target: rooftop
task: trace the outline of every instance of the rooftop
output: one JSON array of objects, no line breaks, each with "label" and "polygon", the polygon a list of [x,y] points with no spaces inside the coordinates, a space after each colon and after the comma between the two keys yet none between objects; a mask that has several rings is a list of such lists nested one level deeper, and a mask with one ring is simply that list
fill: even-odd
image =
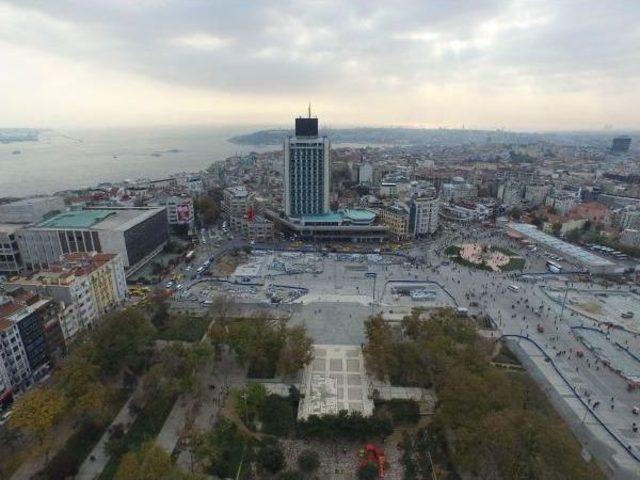
[{"label": "rooftop", "polygon": [[68,228],[104,230],[125,230],[145,219],[164,209],[164,207],[141,207],[139,208],[94,208],[65,212],[43,221],[37,224],[36,228],[64,229]]},{"label": "rooftop", "polygon": [[108,216],[117,213],[113,210],[80,210],[78,211],[71,211],[59,214],[49,219],[43,221],[37,224],[38,227],[49,228],[88,228],[108,217]]},{"label": "rooftop", "polygon": [[65,255],[60,265],[51,267],[50,269],[37,271],[30,275],[26,276],[21,276],[10,281],[11,284],[18,285],[53,285],[66,286],[72,284],[76,277],[81,277],[89,274],[96,270],[117,256],[117,254],[103,253],[89,253],[79,252]]},{"label": "rooftop", "polygon": [[373,211],[361,209],[347,209],[342,213],[347,217],[355,221],[373,221],[377,215]]},{"label": "rooftop", "polygon": [[545,233],[537,229],[534,225],[519,223],[511,223],[508,227],[546,246],[569,256],[586,266],[595,267],[614,267],[616,264],[604,258],[598,256],[584,249],[566,242],[551,235]]},{"label": "rooftop", "polygon": [[333,222],[338,222],[342,221],[343,217],[341,213],[336,212],[327,213],[327,214],[304,216],[302,217],[302,221],[306,223],[307,222],[324,222],[328,223]]},{"label": "rooftop", "polygon": [[225,190],[233,196],[239,198],[245,197],[249,195],[247,188],[243,185],[239,185],[237,186],[229,187]]}]

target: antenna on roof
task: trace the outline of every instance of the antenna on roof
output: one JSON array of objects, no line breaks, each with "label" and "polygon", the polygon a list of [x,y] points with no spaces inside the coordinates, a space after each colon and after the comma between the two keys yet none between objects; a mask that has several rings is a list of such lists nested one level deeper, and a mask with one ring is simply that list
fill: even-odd
[{"label": "antenna on roof", "polygon": [[311,118],[311,105],[309,102],[308,109],[308,118]]}]

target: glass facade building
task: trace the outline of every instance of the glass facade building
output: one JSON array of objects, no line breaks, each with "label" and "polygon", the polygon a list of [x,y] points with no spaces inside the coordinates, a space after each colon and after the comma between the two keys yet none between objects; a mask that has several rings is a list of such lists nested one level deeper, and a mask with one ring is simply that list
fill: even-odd
[{"label": "glass facade building", "polygon": [[284,171],[285,197],[285,212],[287,216],[295,218],[314,215],[321,215],[329,212],[330,188],[330,143],[328,137],[318,137],[317,118],[298,118],[296,122],[295,136],[285,139],[284,146],[285,167]]}]

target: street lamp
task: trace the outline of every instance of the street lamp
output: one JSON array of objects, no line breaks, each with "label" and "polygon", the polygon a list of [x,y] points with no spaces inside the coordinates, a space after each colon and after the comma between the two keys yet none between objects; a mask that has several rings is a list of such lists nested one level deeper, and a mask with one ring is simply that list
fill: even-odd
[{"label": "street lamp", "polygon": [[375,299],[375,291],[376,285],[377,273],[375,272],[369,272],[365,273],[365,278],[371,278],[373,279],[372,290],[372,304],[371,302],[372,308],[372,314],[373,312],[374,305]]}]

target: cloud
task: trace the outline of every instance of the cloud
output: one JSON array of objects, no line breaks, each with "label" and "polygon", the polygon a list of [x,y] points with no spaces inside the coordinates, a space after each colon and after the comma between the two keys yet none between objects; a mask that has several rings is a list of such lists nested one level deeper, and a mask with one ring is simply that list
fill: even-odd
[{"label": "cloud", "polygon": [[[29,59],[19,58],[18,51],[53,59],[58,64],[75,65],[67,71],[57,68],[39,78],[40,82],[55,75],[58,82],[87,82],[87,93],[93,82],[97,96],[113,96],[115,90],[103,78],[126,77],[175,93],[174,98],[202,98],[246,111],[250,99],[271,112],[271,106],[310,101],[326,104],[328,116],[341,115],[334,123],[362,123],[461,124],[468,115],[481,126],[559,127],[563,124],[550,117],[548,105],[559,100],[564,108],[583,113],[587,110],[592,118],[578,118],[569,111],[562,113],[562,122],[576,122],[566,128],[599,126],[605,123],[637,125],[639,120],[621,107],[639,99],[640,65],[636,60],[640,37],[640,4],[635,0],[604,2],[597,0],[541,0],[534,2],[515,0],[349,0],[256,0],[248,3],[235,0],[146,0],[133,2],[126,0],[0,0],[0,26],[4,71],[0,73],[0,99],[28,94],[8,77],[28,72]],[[142,94],[140,89],[116,82],[122,99]],[[213,109],[212,120],[229,118]],[[292,112],[286,111],[274,121],[288,118]],[[375,106],[369,115],[362,105]],[[116,117],[104,115],[104,121],[116,121]],[[445,101],[454,111],[439,107]],[[518,104],[527,105],[527,111],[519,111]],[[184,117],[193,110],[186,104]],[[158,101],[154,94],[147,101]],[[10,111],[3,120],[12,119]]]},{"label": "cloud", "polygon": [[169,43],[174,45],[187,47],[202,50],[216,50],[228,44],[228,40],[212,34],[204,33],[194,33],[186,35],[172,38]]}]

